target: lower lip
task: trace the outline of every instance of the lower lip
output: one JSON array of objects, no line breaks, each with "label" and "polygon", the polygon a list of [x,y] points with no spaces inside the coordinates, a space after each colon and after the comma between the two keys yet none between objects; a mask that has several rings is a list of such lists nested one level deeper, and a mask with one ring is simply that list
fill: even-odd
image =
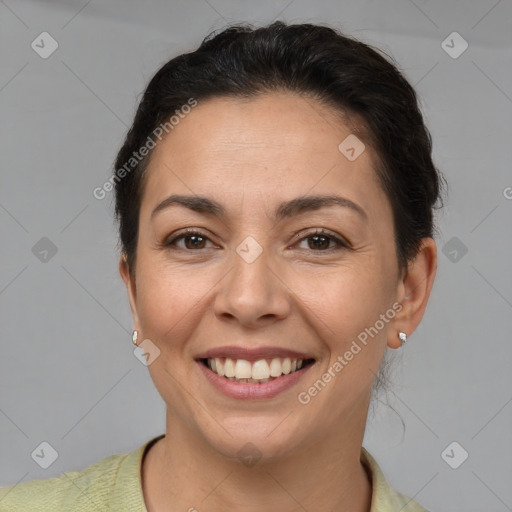
[{"label": "lower lip", "polygon": [[302,369],[286,375],[284,375],[266,383],[250,383],[236,382],[220,376],[204,365],[202,361],[197,362],[201,370],[210,383],[221,392],[232,398],[241,399],[267,399],[272,398],[294,386],[308,370],[313,365],[308,365]]}]

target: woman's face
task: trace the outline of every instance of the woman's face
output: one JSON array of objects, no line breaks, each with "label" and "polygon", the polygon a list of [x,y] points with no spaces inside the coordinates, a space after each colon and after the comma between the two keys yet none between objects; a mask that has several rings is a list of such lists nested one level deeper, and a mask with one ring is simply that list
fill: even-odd
[{"label": "woman's face", "polygon": [[[168,409],[168,419],[192,433],[196,440],[227,456],[235,456],[250,441],[264,457],[289,453],[295,448],[311,446],[327,437],[355,431],[362,436],[372,386],[389,339],[396,340],[403,288],[398,271],[391,206],[376,177],[374,152],[353,137],[339,147],[352,131],[323,104],[291,94],[275,93],[248,100],[220,98],[198,103],[153,150],[141,205],[135,282],[122,270],[129,292],[135,327],[150,352],[155,345],[160,353],[147,368]],[[264,383],[234,382],[213,372],[202,361],[209,355],[217,356],[227,374],[233,370],[225,358],[232,359],[238,375],[255,377],[290,371],[285,358],[304,360],[302,369]],[[202,198],[221,207],[213,212],[202,203],[195,209],[176,202],[156,208],[172,195],[190,198],[189,205]],[[338,197],[340,201],[299,203],[294,200],[313,197]],[[196,234],[183,233],[187,228]]]}]

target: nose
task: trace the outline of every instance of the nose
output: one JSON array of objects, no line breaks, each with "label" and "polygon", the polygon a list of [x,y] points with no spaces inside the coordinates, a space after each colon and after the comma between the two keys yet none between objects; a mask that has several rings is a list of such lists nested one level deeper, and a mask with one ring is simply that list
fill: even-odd
[{"label": "nose", "polygon": [[267,251],[263,251],[252,263],[247,261],[237,253],[234,253],[232,270],[221,281],[220,288],[214,302],[214,310],[217,317],[224,320],[236,321],[242,326],[255,329],[284,318],[289,314],[290,306],[288,288],[272,265],[271,258],[267,256]]}]

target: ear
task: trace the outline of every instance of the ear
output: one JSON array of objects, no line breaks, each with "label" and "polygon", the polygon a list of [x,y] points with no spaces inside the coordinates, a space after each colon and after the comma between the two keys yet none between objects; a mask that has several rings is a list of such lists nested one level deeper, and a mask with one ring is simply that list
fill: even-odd
[{"label": "ear", "polygon": [[401,347],[401,342],[397,335],[399,331],[405,332],[407,336],[411,335],[419,324],[425,312],[435,278],[437,267],[437,247],[435,241],[431,238],[424,238],[419,251],[415,258],[409,262],[407,269],[401,278],[398,286],[397,301],[401,304],[402,308],[395,316],[393,325],[388,334],[388,346],[395,349]]},{"label": "ear", "polygon": [[131,275],[127,260],[124,252],[121,256],[119,263],[119,271],[122,278],[125,284],[127,290],[131,312],[132,312],[133,323],[133,327],[135,330],[139,330],[139,321],[137,312],[136,301],[136,290],[135,275]]}]

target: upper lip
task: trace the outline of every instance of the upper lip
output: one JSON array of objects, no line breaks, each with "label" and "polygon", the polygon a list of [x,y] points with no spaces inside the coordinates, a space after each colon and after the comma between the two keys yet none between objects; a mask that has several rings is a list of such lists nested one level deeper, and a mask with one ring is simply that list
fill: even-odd
[{"label": "upper lip", "polygon": [[242,359],[253,362],[263,359],[286,358],[302,360],[313,359],[311,355],[307,353],[303,353],[279,347],[268,347],[250,348],[234,346],[224,346],[210,349],[198,355],[195,359],[231,358],[229,359]]}]

